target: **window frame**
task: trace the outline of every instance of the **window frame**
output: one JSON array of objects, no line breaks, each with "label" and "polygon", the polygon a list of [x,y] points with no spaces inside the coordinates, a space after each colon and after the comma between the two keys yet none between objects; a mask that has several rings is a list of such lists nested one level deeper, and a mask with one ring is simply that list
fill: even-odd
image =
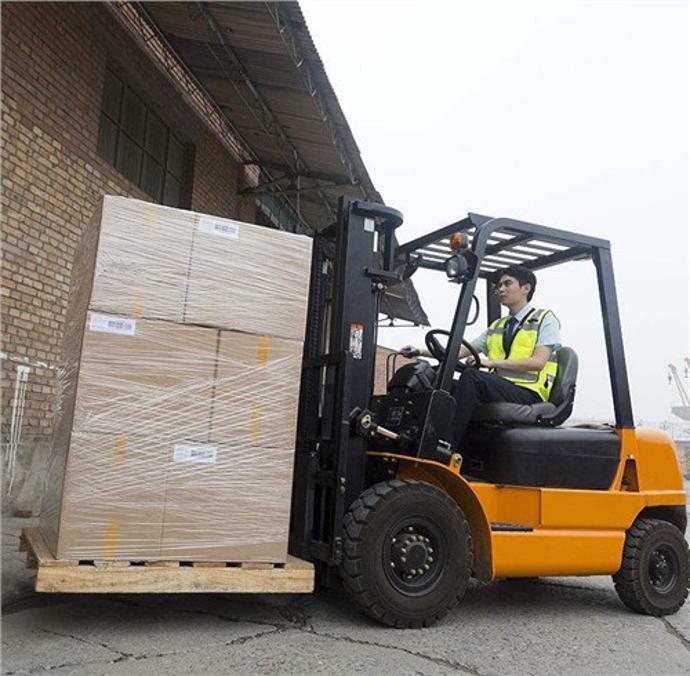
[{"label": "window frame", "polygon": [[[99,112],[99,125],[97,141],[97,154],[120,174],[156,202],[167,206],[184,207],[186,200],[186,182],[192,155],[191,149],[172,128],[122,76],[111,67],[106,64],[104,81]],[[141,141],[135,138],[134,130],[127,127],[123,118],[127,96],[140,104],[143,111]],[[149,145],[151,130],[154,126],[163,131],[162,141],[163,149]],[[125,141],[131,146],[128,151],[138,153],[138,160],[128,165],[123,149]],[[120,99],[116,102],[107,97],[115,92]],[[115,81],[120,87],[108,86]],[[117,119],[112,118],[117,109]],[[154,177],[157,170],[160,178]]]}]

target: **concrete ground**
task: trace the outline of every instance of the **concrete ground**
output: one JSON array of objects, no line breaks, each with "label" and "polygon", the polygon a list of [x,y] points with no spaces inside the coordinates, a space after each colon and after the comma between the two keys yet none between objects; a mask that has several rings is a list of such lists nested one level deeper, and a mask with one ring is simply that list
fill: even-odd
[{"label": "concrete ground", "polygon": [[472,583],[461,606],[435,628],[401,631],[377,626],[336,592],[304,596],[237,595],[41,595],[32,590],[32,571],[24,569],[24,555],[17,552],[19,529],[34,524],[26,519],[8,518],[3,521],[3,636],[2,669],[4,674],[76,674],[88,676],[111,674],[319,674],[324,673],[409,674],[628,674],[690,674],[690,604],[670,618],[657,619],[633,614],[620,604],[609,578],[576,578]]}]

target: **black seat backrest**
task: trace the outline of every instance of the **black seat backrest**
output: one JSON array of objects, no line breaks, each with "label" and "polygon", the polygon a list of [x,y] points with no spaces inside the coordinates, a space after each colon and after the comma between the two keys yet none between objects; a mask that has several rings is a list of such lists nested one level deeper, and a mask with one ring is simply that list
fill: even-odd
[{"label": "black seat backrest", "polygon": [[578,356],[572,348],[562,347],[557,351],[558,371],[548,401],[557,407],[553,413],[543,416],[539,423],[549,425],[560,425],[568,418],[573,409],[578,369]]}]

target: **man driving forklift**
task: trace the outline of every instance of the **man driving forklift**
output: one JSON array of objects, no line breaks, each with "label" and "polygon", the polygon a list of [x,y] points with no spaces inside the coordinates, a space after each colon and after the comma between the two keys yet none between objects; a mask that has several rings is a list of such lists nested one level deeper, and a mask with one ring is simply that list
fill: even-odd
[{"label": "man driving forklift", "polygon": [[[358,605],[373,618],[390,626],[419,628],[435,623],[460,601],[472,575],[481,581],[530,576],[611,575],[623,604],[637,612],[661,617],[679,611],[690,590],[690,560],[684,534],[687,524],[686,493],[673,441],[661,431],[635,427],[629,391],[610,241],[518,220],[474,214],[400,245],[394,237],[403,215],[391,208],[343,196],[339,203],[338,220],[315,234],[296,455],[291,528],[291,554],[314,561],[320,585],[344,587]],[[576,261],[591,260],[596,273],[614,415],[613,424],[563,426],[573,410],[577,376],[577,354],[546,330],[552,314],[528,308],[536,284],[508,267],[515,259],[532,271]],[[386,287],[395,289],[417,269],[434,270],[461,286],[450,330],[432,329],[425,334],[425,344],[439,366],[416,360],[396,370],[393,356],[386,394],[373,395],[377,331],[381,310],[393,314],[397,291],[387,300]],[[453,450],[457,371],[481,399],[496,380],[537,403],[525,404],[496,403],[477,406],[460,451]],[[486,355],[494,373],[476,378],[458,358],[470,353],[478,363],[482,358],[464,336],[478,281],[499,282],[500,297],[487,293]],[[510,345],[502,346],[509,317],[499,318],[501,301],[517,320]]]},{"label": "man driving forklift", "polygon": [[[560,346],[560,322],[551,310],[535,309],[531,303],[536,287],[536,277],[532,271],[522,265],[513,265],[502,270],[493,288],[501,303],[509,309],[509,315],[495,320],[472,344],[476,351],[487,357],[481,357],[481,366],[488,368],[490,372],[482,372],[475,368],[465,370],[452,389],[456,404],[454,423],[454,449],[461,449],[463,437],[475,410],[480,404],[501,402],[530,405],[548,400],[551,388],[557,372],[556,352]],[[433,356],[427,351],[408,345],[399,350],[405,356]],[[458,355],[459,360],[468,357],[467,363],[472,366],[475,361],[467,347],[462,346]]]}]

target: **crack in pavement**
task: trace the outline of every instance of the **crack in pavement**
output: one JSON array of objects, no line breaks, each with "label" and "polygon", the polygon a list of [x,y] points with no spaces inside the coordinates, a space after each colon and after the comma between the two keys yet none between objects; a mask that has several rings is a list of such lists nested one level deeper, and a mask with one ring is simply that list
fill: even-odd
[{"label": "crack in pavement", "polygon": [[483,676],[477,668],[459,662],[438,657],[433,657],[424,653],[414,651],[398,646],[344,636],[316,630],[313,625],[310,615],[305,607],[308,599],[299,597],[283,608],[279,609],[279,613],[298,630],[302,633],[358,645],[362,645],[401,652],[430,662],[434,664],[475,676]]},{"label": "crack in pavement", "polygon": [[59,668],[83,666],[89,664],[119,664],[155,658],[189,654],[209,649],[242,645],[262,637],[287,631],[290,627],[274,627],[270,629],[247,636],[238,637],[229,641],[220,643],[188,648],[183,650],[175,650],[166,652],[134,654],[121,651],[102,643],[89,641],[80,637],[42,629],[38,630],[59,636],[67,637],[87,644],[100,646],[118,654],[117,658],[109,661],[101,660],[90,660],[82,662],[73,662],[39,667],[35,667],[27,671],[22,670],[10,672],[5,672],[5,676],[12,676],[16,674],[27,673],[31,674],[51,671]]},{"label": "crack in pavement", "polygon": [[307,602],[301,598],[297,598],[288,603],[286,606],[277,609],[280,616],[300,630],[314,631],[309,614],[304,606]]},{"label": "crack in pavement", "polygon": [[52,630],[41,628],[37,628],[37,631],[57,636],[69,638],[88,645],[101,647],[117,654],[122,658],[132,656],[131,654],[112,647],[104,643],[87,639],[67,633],[63,633]]},{"label": "crack in pavement", "polygon": [[298,629],[300,631],[322,637],[359,645],[363,645],[397,651],[431,662],[439,666],[442,666],[474,676],[484,676],[477,668],[458,662],[438,657],[434,657],[418,652],[397,646],[383,644],[373,641],[369,641],[362,639],[356,639],[345,636],[340,636],[324,632],[320,632],[313,629],[309,630]]},{"label": "crack in pavement", "polygon": [[685,648],[690,651],[690,639],[686,638],[684,634],[674,626],[670,622],[667,618],[663,617],[658,618],[664,625],[666,631],[678,639]]},{"label": "crack in pavement", "polygon": [[216,644],[212,644],[180,650],[157,653],[132,655],[126,658],[121,658],[114,661],[114,663],[119,663],[131,661],[141,661],[147,659],[189,654],[212,648],[228,647],[242,645],[251,641],[270,635],[281,633],[289,629],[284,627],[274,627],[271,629],[246,636],[239,637],[226,642]]}]

